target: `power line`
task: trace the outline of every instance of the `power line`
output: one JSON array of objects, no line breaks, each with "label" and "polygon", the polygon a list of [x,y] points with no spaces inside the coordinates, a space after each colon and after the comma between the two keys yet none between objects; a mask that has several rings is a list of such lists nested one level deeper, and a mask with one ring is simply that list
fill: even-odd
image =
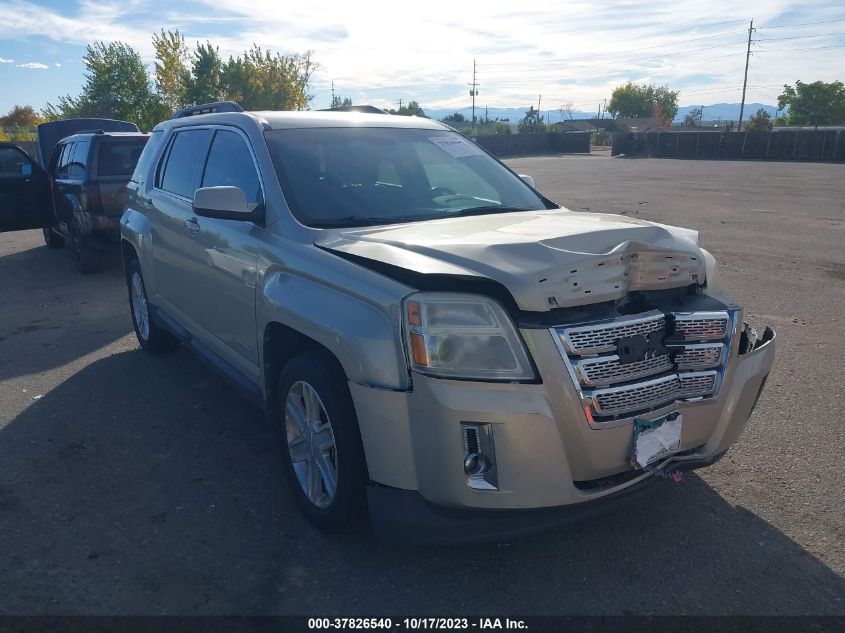
[{"label": "power line", "polygon": [[822,37],[831,37],[836,36],[845,35],[845,32],[837,32],[835,33],[817,34],[796,36],[780,37],[764,37],[754,41],[758,42],[777,41],[785,40],[804,39]]},{"label": "power line", "polygon": [[791,28],[795,28],[805,26],[809,26],[823,24],[837,23],[841,22],[845,22],[845,18],[837,19],[806,23],[794,24],[790,24],[767,26],[759,26],[758,29],[768,29]]},{"label": "power line", "polygon": [[762,49],[756,52],[759,53],[784,52],[796,51],[817,50],[845,48],[845,45],[828,45],[830,46],[810,47],[798,48],[776,49]]}]

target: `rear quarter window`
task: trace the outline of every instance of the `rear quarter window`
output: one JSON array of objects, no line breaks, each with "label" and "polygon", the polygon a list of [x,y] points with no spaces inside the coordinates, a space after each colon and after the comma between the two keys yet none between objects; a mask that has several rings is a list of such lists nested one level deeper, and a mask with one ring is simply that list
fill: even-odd
[{"label": "rear quarter window", "polygon": [[144,149],[145,139],[141,138],[123,141],[104,141],[99,144],[97,164],[97,177],[122,176],[128,176],[132,175],[142,153]]},{"label": "rear quarter window", "polygon": [[142,188],[147,179],[150,170],[154,162],[156,156],[165,136],[164,131],[158,130],[151,133],[149,138],[144,146],[130,179],[130,183],[135,185],[138,189]]}]

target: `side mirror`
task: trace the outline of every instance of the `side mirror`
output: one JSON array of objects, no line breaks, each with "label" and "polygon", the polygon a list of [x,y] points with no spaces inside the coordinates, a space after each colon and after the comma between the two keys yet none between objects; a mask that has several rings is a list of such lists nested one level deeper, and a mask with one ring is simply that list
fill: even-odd
[{"label": "side mirror", "polygon": [[533,177],[529,175],[520,174],[519,177],[531,187],[536,189],[535,184]]},{"label": "side mirror", "polygon": [[229,186],[202,187],[195,191],[193,202],[193,211],[198,216],[221,219],[240,220],[254,220],[257,206],[248,204],[244,193],[239,187]]},{"label": "side mirror", "polygon": [[28,162],[25,162],[20,164],[19,168],[21,177],[28,177],[32,176],[33,168],[32,164]]}]

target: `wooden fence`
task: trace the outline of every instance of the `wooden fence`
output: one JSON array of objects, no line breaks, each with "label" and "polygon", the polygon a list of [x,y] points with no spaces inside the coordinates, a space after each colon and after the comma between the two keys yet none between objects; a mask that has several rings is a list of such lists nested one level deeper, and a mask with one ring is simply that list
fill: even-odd
[{"label": "wooden fence", "polygon": [[845,161],[845,130],[788,130],[786,131],[758,132],[681,131],[616,134],[613,139],[612,155],[709,159],[805,160],[816,161]]}]

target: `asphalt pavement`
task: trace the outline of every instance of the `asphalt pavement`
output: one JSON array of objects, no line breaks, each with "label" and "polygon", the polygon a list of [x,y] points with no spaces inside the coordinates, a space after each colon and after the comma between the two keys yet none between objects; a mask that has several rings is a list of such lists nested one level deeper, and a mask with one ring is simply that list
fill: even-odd
[{"label": "asphalt pavement", "polygon": [[39,232],[0,234],[0,614],[430,614],[845,614],[845,405],[842,386],[845,362],[845,186],[845,165],[535,156],[508,161],[521,173],[531,174],[544,194],[572,209],[619,213],[700,230],[702,243],[720,262],[721,286],[739,298],[754,325],[773,325],[779,336],[778,357],[763,397],[744,435],[722,461],[679,482],[661,481],[625,510],[541,534],[492,544],[444,548],[385,545],[368,533],[328,537],[302,520],[286,487],[278,446],[262,415],[185,350],[156,358],[140,352],[132,330],[120,262],[116,252],[102,273],[85,277],[75,272],[70,251],[48,251]]}]

